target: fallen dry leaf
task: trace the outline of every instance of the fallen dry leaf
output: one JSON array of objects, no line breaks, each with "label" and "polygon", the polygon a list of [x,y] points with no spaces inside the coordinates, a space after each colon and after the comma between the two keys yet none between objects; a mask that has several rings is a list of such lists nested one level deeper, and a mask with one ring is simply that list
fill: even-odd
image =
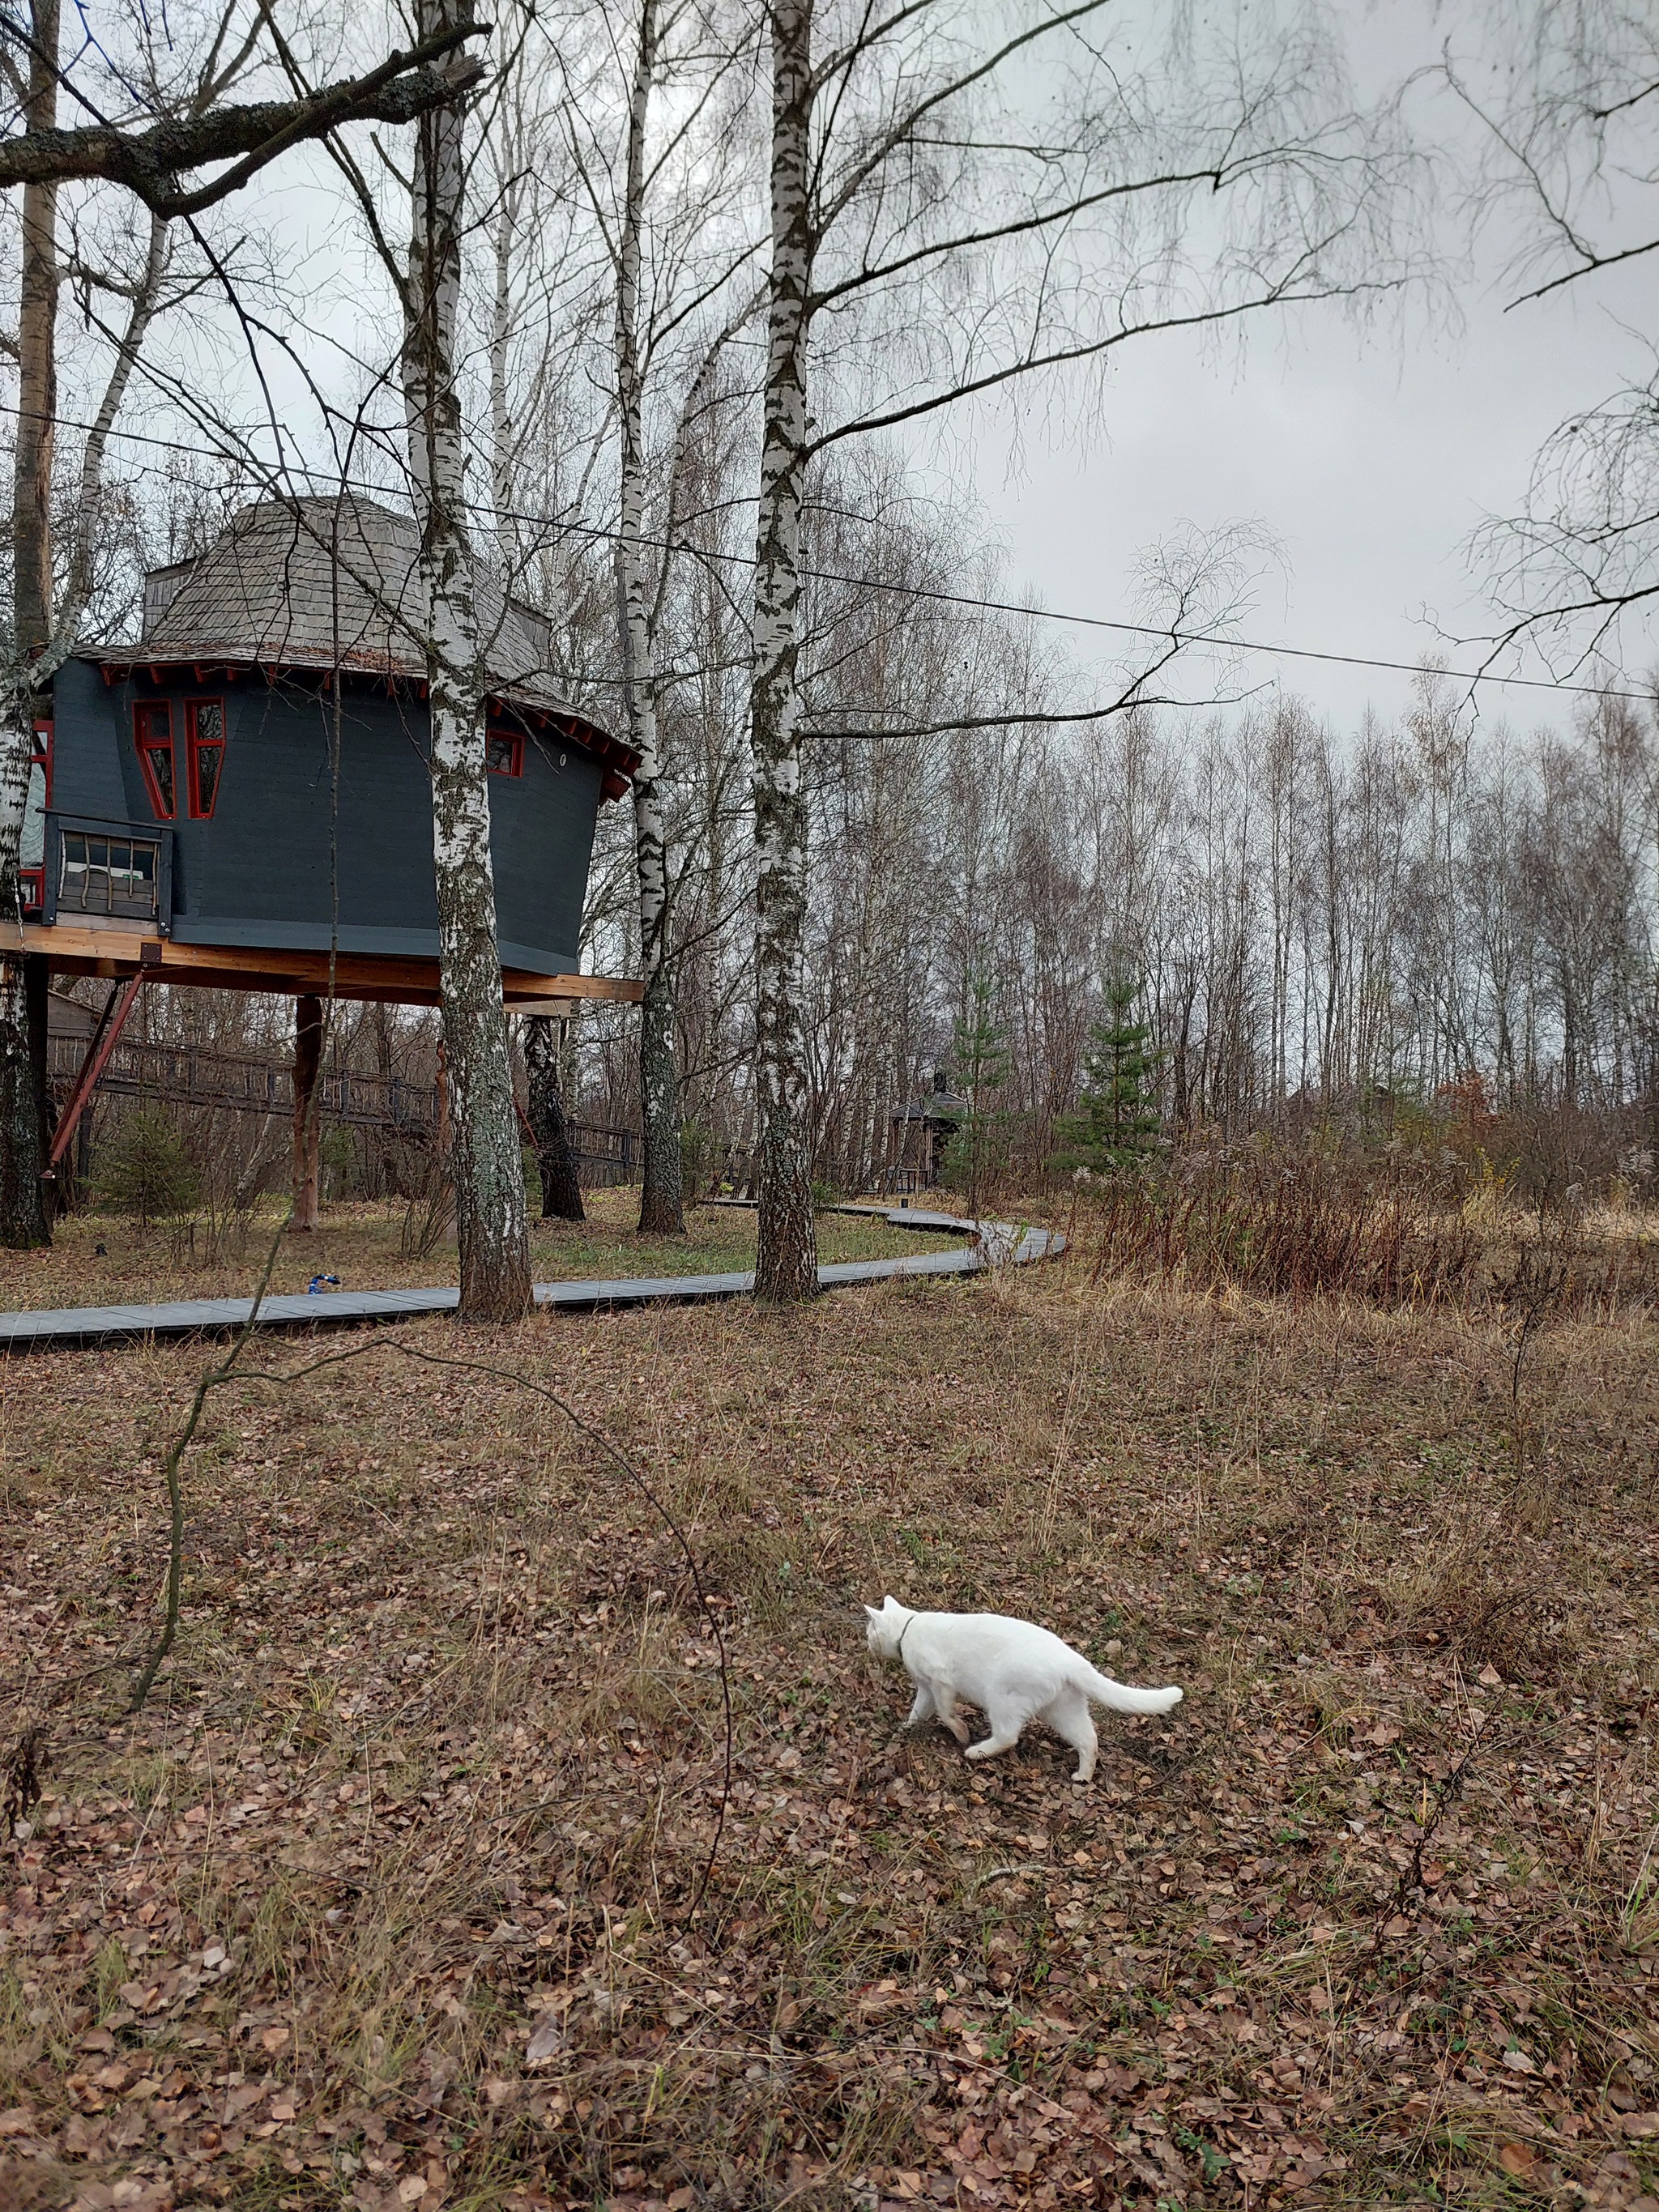
[{"label": "fallen dry leaf", "polygon": [[565,2046],[565,2035],[558,2015],[550,2010],[543,2014],[532,2033],[526,2054],[526,2063],[532,2066],[543,2064],[560,2052]]}]

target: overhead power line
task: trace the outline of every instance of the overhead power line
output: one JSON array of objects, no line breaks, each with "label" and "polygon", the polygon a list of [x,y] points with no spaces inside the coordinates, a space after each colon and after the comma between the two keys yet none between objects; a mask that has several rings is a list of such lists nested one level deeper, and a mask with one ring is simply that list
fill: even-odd
[{"label": "overhead power line", "polygon": [[[1486,669],[1460,670],[1379,656],[1291,645],[1097,616],[859,575],[804,564],[800,572],[805,579],[945,605],[1211,649],[1220,653],[1244,653],[1418,676],[1430,671],[1459,684],[1501,686],[1652,705],[1654,693],[1549,678],[1502,674]],[[258,463],[231,446],[203,445],[115,427],[104,434],[160,451],[258,467],[274,482],[295,473],[338,489],[384,498],[386,489],[367,479],[345,477],[285,464]],[[481,502],[479,512],[537,530],[612,543],[623,535],[618,530]],[[752,569],[757,556],[735,551],[718,551],[644,535],[637,542],[653,550],[678,551],[708,562]],[[90,434],[97,426],[56,415],[55,428]],[[17,416],[23,411],[14,403],[0,402],[0,412]],[[585,677],[566,680],[612,684],[618,679]],[[1087,720],[1094,716],[1073,714],[1031,719]]]}]

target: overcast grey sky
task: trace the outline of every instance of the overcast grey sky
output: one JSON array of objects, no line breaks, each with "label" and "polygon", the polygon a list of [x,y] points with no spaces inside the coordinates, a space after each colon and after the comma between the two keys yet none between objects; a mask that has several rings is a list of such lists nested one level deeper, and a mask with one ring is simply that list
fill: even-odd
[{"label": "overcast grey sky", "polygon": [[[1110,616],[1128,608],[1137,550],[1182,521],[1206,529],[1240,518],[1260,521],[1284,547],[1284,573],[1267,579],[1249,634],[1272,641],[1411,661],[1437,647],[1436,620],[1449,632],[1479,632],[1491,619],[1463,545],[1485,515],[1516,509],[1537,450],[1560,421],[1651,368],[1633,330],[1652,327],[1653,264],[1644,262],[1506,313],[1500,238],[1480,241],[1473,282],[1455,285],[1456,314],[1408,307],[1362,335],[1332,309],[1256,323],[1245,353],[1216,354],[1187,335],[1141,340],[1120,356],[1098,416],[1104,433],[1074,436],[1061,408],[1033,412],[1016,441],[1005,419],[981,422],[965,453],[974,489],[1008,555],[1007,584],[1049,608]],[[1470,13],[1434,15],[1407,0],[1376,10],[1351,0],[1362,82],[1369,88],[1433,59],[1448,25],[1466,29]],[[1263,659],[1248,664],[1252,681],[1280,683],[1346,726],[1370,705],[1391,719],[1409,700],[1408,676]],[[1545,694],[1492,686],[1480,693],[1485,714],[1523,726],[1567,720],[1565,702]],[[1631,673],[1644,673],[1659,657],[1651,630],[1626,644]],[[1453,132],[1458,122],[1444,98],[1420,112],[1425,127]],[[1444,240],[1449,260],[1470,242],[1449,214]]]},{"label": "overcast grey sky", "polygon": [[[1283,550],[1282,566],[1267,572],[1246,634],[1274,643],[1412,662],[1437,649],[1469,667],[1478,650],[1449,646],[1437,632],[1479,634],[1492,619],[1464,547],[1482,519],[1518,508],[1537,450],[1561,421],[1651,371],[1638,331],[1659,330],[1651,300],[1657,264],[1644,261],[1505,313],[1520,283],[1504,280],[1504,235],[1494,232],[1474,249],[1449,197],[1440,216],[1445,288],[1439,301],[1407,303],[1359,331],[1335,307],[1262,315],[1238,346],[1181,333],[1138,340],[1115,356],[1103,394],[1010,389],[1024,416],[956,410],[919,438],[913,458],[925,482],[947,500],[955,484],[972,493],[968,535],[987,529],[1006,550],[1003,589],[1050,609],[1106,617],[1133,612],[1135,567],[1147,548],[1187,525],[1205,532],[1241,520],[1259,524]],[[396,343],[379,272],[343,245],[337,203],[296,179],[286,186],[294,282],[306,294],[311,368],[325,383],[343,372],[324,335],[368,358],[390,359]],[[1329,0],[1352,39],[1358,103],[1366,106],[1435,62],[1448,34],[1478,52],[1488,10],[1469,0]],[[1342,728],[1353,728],[1368,705],[1394,720],[1411,698],[1409,675],[1260,656],[1229,673],[1297,693]],[[1489,685],[1480,693],[1484,714],[1522,726],[1567,721],[1572,704],[1553,695]],[[1474,128],[1455,102],[1423,87],[1410,112],[1424,143],[1473,145]],[[309,403],[287,360],[269,347],[266,370],[285,421],[302,422]],[[1659,663],[1659,637],[1627,635],[1626,670],[1638,679]],[[1115,643],[1080,629],[1062,633],[1077,662],[1116,658]],[[1218,681],[1216,669],[1195,655],[1180,679],[1200,699]],[[247,388],[234,331],[225,340],[229,383]],[[1161,16],[1169,0],[1123,0]]]}]

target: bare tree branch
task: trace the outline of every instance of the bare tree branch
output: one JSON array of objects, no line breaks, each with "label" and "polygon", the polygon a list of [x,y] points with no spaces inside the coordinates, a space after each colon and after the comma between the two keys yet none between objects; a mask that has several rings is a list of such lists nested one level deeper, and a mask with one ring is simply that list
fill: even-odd
[{"label": "bare tree branch", "polygon": [[[293,100],[227,106],[191,116],[167,118],[138,132],[106,125],[27,131],[0,142],[0,188],[29,183],[98,179],[124,185],[157,216],[170,218],[201,212],[237,191],[283,152],[301,142],[320,138],[353,121],[407,124],[457,97],[482,80],[485,65],[474,58],[441,72],[430,67],[488,26],[454,27],[391,56],[366,75],[337,82]],[[179,179],[207,164],[232,160],[233,167],[194,191],[183,189]]]}]

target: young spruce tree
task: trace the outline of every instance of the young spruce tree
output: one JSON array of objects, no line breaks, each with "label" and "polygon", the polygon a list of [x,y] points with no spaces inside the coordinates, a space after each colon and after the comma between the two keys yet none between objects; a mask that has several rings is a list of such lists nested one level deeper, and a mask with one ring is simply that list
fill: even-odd
[{"label": "young spruce tree", "polygon": [[1060,1120],[1058,1131],[1063,1147],[1053,1164],[1109,1175],[1133,1170],[1147,1159],[1156,1145],[1162,1121],[1158,1108],[1157,1074],[1163,1054],[1147,1048],[1151,1028],[1133,1017],[1140,984],[1121,974],[1109,979],[1104,990],[1105,1009],[1102,1019],[1092,1026],[1085,1058],[1085,1083],[1077,1115]]},{"label": "young spruce tree", "polygon": [[995,1104],[1008,1080],[1012,1060],[1006,1036],[995,1012],[994,980],[984,969],[975,969],[966,977],[967,1005],[954,1025],[953,1052],[957,1078],[967,1109],[946,1147],[944,1164],[947,1176],[966,1190],[969,1216],[978,1218],[982,1181],[1000,1150],[998,1142],[1007,1118]]}]

